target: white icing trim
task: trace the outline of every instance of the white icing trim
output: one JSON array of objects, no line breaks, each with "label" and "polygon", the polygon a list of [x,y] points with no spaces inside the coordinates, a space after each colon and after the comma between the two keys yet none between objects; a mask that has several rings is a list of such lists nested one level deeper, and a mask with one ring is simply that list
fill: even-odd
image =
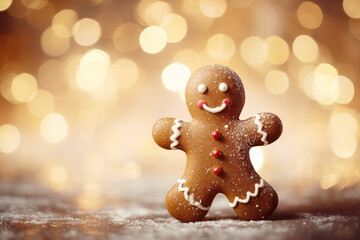
[{"label": "white icing trim", "polygon": [[226,108],[226,104],[224,103],[222,103],[222,105],[218,107],[213,108],[209,107],[205,104],[203,104],[203,108],[207,111],[213,113],[218,113],[225,109]]},{"label": "white icing trim", "polygon": [[189,195],[189,188],[181,186],[187,181],[184,179],[179,179],[178,182],[179,183],[178,190],[180,192],[184,192],[184,198],[192,205],[197,207],[202,210],[207,211],[210,209],[210,205],[209,207],[204,207],[201,203],[201,199],[200,202],[194,200],[194,195],[193,193]]},{"label": "white icing trim", "polygon": [[176,147],[179,143],[180,142],[176,139],[180,136],[180,133],[179,128],[182,127],[181,121],[180,119],[176,119],[174,120],[175,124],[172,126],[171,130],[172,128],[173,133],[170,137],[170,139],[172,142],[170,146],[173,150],[177,149]]},{"label": "white icing trim", "polygon": [[249,190],[246,194],[246,198],[240,199],[240,198],[236,196],[232,204],[230,201],[229,206],[233,208],[236,207],[236,206],[238,202],[243,203],[248,203],[248,202],[250,199],[250,197],[256,197],[258,194],[259,187],[260,188],[264,187],[264,183],[263,179],[260,179],[260,184],[256,183],[255,185],[255,189],[253,193],[252,194]]},{"label": "white icing trim", "polygon": [[262,122],[259,120],[261,119],[260,115],[256,114],[255,117],[255,123],[258,127],[258,128],[257,132],[262,135],[261,141],[266,145],[268,144],[268,141],[266,140],[267,136],[267,133],[266,132],[262,130],[263,126]]}]

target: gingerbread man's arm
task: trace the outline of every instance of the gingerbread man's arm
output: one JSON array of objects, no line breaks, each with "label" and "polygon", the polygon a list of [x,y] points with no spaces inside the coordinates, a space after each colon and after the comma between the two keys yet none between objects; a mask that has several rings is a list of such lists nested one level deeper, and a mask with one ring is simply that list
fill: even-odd
[{"label": "gingerbread man's arm", "polygon": [[279,138],[282,132],[282,123],[279,117],[274,114],[265,112],[266,113],[260,113],[253,116],[243,121],[244,131],[244,135],[248,136],[249,142],[248,142],[250,146],[258,146],[270,144]]},{"label": "gingerbread man's arm", "polygon": [[166,117],[168,118],[162,118],[160,119],[154,124],[152,132],[153,138],[156,143],[162,148],[175,150],[176,149],[183,149],[181,143],[181,134],[184,123],[183,121],[179,119],[172,118]]}]

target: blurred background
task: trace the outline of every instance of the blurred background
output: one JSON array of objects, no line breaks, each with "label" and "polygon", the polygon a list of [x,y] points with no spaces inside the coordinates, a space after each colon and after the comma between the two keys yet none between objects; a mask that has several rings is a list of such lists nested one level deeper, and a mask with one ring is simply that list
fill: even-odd
[{"label": "blurred background", "polygon": [[311,188],[341,190],[349,187],[360,193],[360,128],[360,93],[360,0],[312,1],[261,0],[188,0],[168,1],[146,0],[137,1],[123,0],[0,0],[0,181],[5,182],[32,182],[42,184],[61,194],[74,193],[76,202],[81,209],[98,209],[117,186],[135,181],[148,190],[155,188],[147,179],[157,179],[166,185],[162,195],[182,174],[186,161],[185,154],[179,151],[165,151],[153,142],[151,134],[152,125],[160,117],[171,116],[191,121],[184,102],[184,89],[190,74],[203,65],[217,63],[225,65],[235,70],[243,81],[247,98],[241,118],[245,119],[256,113],[266,111],[276,113],[283,120],[284,132],[280,139],[271,145],[252,149],[251,158],[260,175],[280,190]]}]

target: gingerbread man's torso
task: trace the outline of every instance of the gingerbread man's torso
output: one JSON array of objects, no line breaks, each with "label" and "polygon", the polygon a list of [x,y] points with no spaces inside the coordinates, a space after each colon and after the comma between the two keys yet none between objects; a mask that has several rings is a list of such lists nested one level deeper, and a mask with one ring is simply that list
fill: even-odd
[{"label": "gingerbread man's torso", "polygon": [[[154,125],[153,136],[159,146],[169,149],[181,149],[187,154],[187,162],[184,174],[168,193],[166,200],[166,204],[169,211],[173,216],[184,222],[200,220],[205,216],[216,194],[223,193],[228,197],[230,205],[241,218],[250,220],[265,218],[275,210],[277,203],[277,194],[255,171],[250,161],[249,154],[250,147],[269,144],[274,141],[280,136],[282,128],[281,121],[276,115],[269,113],[262,113],[245,120],[239,120],[239,116],[245,100],[244,92],[241,81],[233,71],[220,65],[211,65],[196,72],[188,82],[186,93],[188,107],[193,119],[190,123],[172,118],[162,118]],[[206,93],[211,96],[203,101]],[[203,87],[206,83],[207,88],[204,92]],[[216,90],[217,85],[221,91]]]}]

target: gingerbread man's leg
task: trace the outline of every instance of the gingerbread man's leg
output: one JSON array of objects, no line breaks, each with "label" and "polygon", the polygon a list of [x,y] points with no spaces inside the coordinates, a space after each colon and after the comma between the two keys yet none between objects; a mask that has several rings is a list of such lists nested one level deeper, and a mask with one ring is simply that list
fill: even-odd
[{"label": "gingerbread man's leg", "polygon": [[273,188],[264,180],[258,176],[255,181],[251,181],[251,183],[247,189],[239,189],[237,190],[229,188],[229,189],[225,194],[229,200],[230,205],[234,210],[239,217],[244,220],[260,220],[265,219],[274,212],[278,204],[278,198],[277,194]]},{"label": "gingerbread man's leg", "polygon": [[168,210],[171,215],[175,218],[182,222],[190,222],[199,221],[203,219],[208,212],[211,204],[216,194],[215,190],[207,188],[201,189],[198,184],[184,178],[178,181],[169,191],[166,197],[165,203]]}]

